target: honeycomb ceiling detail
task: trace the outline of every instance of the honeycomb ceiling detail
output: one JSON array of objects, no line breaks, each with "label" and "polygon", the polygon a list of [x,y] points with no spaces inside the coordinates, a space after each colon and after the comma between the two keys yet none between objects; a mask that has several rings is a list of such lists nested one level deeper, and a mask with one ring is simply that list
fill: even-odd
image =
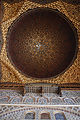
[{"label": "honeycomb ceiling detail", "polygon": [[[62,84],[63,83],[80,83],[80,48],[78,51],[77,58],[71,67],[63,74],[58,76],[59,77],[49,79],[47,80],[34,79],[26,77],[22,74],[19,73],[11,63],[7,56],[6,49],[6,37],[8,29],[11,24],[19,15],[29,9],[31,9],[39,7],[47,7],[55,9],[57,9],[64,14],[72,21],[74,25],[77,29],[79,40],[79,49],[80,47],[80,31],[79,33],[80,25],[80,21],[79,17],[80,17],[78,12],[79,12],[80,5],[75,5],[77,6],[70,4],[60,1],[58,1],[50,3],[43,5],[37,3],[31,2],[27,0],[25,0],[18,3],[10,4],[9,4],[5,2],[4,1],[4,6],[5,12],[4,10],[4,15],[1,26],[2,26],[3,40],[3,45],[0,57],[1,59],[2,73],[2,77],[1,82],[11,82],[24,83],[22,84],[29,83],[35,83],[39,82],[52,83]],[[8,77],[11,75],[13,77]],[[76,15],[76,20],[75,18]],[[76,14],[73,14],[74,13]]]}]

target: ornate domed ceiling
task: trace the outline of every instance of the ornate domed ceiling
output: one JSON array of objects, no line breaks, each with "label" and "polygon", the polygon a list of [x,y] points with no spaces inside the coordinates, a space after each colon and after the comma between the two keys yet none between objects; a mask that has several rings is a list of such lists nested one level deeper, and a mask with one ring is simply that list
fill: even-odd
[{"label": "ornate domed ceiling", "polygon": [[[22,83],[20,84],[31,83],[35,83],[39,82],[52,83],[60,84],[69,83],[80,83],[80,72],[79,68],[80,62],[80,49],[76,51],[77,43],[76,39],[77,39],[76,35],[77,36],[76,32],[75,27],[77,28],[78,38],[80,37],[79,30],[80,23],[79,14],[79,5],[67,4],[69,3],[65,1],[65,2],[57,0],[43,5],[35,2],[31,2],[30,0],[19,0],[19,4],[18,2],[14,2],[12,5],[4,1],[3,3],[4,7],[4,14],[1,25],[2,29],[3,39],[3,44],[0,59],[1,57],[2,77],[1,82]],[[73,59],[76,57],[76,53],[77,51],[77,59]],[[74,28],[72,24],[74,24]],[[14,32],[14,37],[13,35]],[[80,44],[79,47],[80,48]]]},{"label": "ornate domed ceiling", "polygon": [[29,12],[24,13],[18,18],[16,19],[10,28],[7,37],[7,48],[8,56],[13,64],[14,64],[16,68],[26,75],[29,76],[37,78],[46,78],[53,77],[63,72],[71,63],[76,53],[77,43],[76,37],[77,35],[75,31],[75,28],[69,23],[71,22],[64,17],[60,12],[53,9],[45,8],[37,8],[35,9],[27,11]]}]

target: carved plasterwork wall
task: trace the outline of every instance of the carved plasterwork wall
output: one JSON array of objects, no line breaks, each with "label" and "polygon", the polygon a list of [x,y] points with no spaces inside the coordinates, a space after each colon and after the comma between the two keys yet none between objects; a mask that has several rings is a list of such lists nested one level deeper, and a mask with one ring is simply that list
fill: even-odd
[{"label": "carved plasterwork wall", "polygon": [[[22,0],[21,2],[17,3],[11,4],[4,2],[3,1],[4,7],[4,14],[3,19],[1,24],[3,37],[3,46],[1,52],[0,58],[2,70],[2,77],[1,82],[13,82],[25,84],[26,83],[36,83],[40,82],[51,83],[63,84],[64,83],[80,83],[80,5],[74,5],[66,3],[60,0],[58,0],[58,1],[46,4],[43,5],[38,3],[32,2],[31,2],[28,0]],[[55,9],[57,9],[68,17],[72,22],[77,29],[79,41],[79,48],[77,56],[77,58],[74,62],[72,66],[63,74],[58,76],[57,78],[53,78],[46,80],[34,79],[25,77],[24,75],[19,73],[16,69],[11,63],[7,56],[6,47],[6,37],[8,29],[11,24],[18,16],[29,9],[37,8],[38,7],[47,7]]]},{"label": "carved plasterwork wall", "polygon": [[[45,106],[46,107],[42,106],[44,107],[40,106],[42,107],[38,106],[40,107],[36,106],[28,106],[20,105],[18,106],[14,105],[16,106],[12,105],[1,105],[0,108],[0,119],[2,120],[6,120],[10,119],[14,120],[17,119],[21,120],[25,120],[26,116],[26,114],[30,113],[34,113],[34,116],[36,120],[40,120],[41,113],[46,113],[50,114],[50,116],[51,120],[53,120],[53,119],[55,120],[55,115],[57,113],[62,113],[65,117],[67,120],[71,120],[71,119],[75,120],[79,120],[80,116],[80,107],[74,106],[69,107],[69,106],[64,107],[54,106],[55,107]],[[29,115],[28,118],[28,120],[32,117]]]}]

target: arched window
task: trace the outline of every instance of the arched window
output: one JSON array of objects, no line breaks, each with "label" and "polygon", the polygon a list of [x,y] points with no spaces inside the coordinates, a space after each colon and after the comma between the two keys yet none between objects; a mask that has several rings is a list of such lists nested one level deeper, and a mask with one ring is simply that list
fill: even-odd
[{"label": "arched window", "polygon": [[66,120],[65,115],[62,113],[56,113],[55,115],[55,119],[58,120]]},{"label": "arched window", "polygon": [[50,113],[41,113],[40,120],[51,120]]},{"label": "arched window", "polygon": [[34,112],[30,112],[25,115],[25,119],[28,120],[30,119],[31,120],[35,119],[35,113]]}]

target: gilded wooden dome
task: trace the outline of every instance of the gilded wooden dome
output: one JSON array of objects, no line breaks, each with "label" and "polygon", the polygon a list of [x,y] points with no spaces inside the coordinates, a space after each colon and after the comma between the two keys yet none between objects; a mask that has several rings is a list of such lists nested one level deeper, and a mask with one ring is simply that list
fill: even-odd
[{"label": "gilded wooden dome", "polygon": [[15,20],[9,29],[7,36],[7,50],[8,56],[11,62],[19,72],[20,72],[26,76],[28,76],[34,78],[41,78],[41,79],[45,78],[54,77],[64,72],[72,63],[74,59],[76,54],[77,46],[76,34],[75,29],[69,20],[61,13],[59,11],[47,8],[35,8],[37,9],[29,10],[24,13],[19,17]]}]

